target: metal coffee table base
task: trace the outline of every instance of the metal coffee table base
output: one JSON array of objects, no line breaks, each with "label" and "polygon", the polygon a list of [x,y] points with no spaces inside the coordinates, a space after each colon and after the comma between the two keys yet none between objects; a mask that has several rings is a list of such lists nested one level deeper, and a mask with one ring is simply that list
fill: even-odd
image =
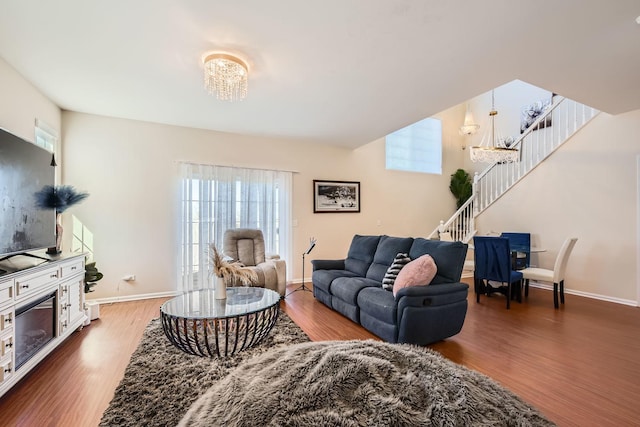
[{"label": "metal coffee table base", "polygon": [[178,348],[187,353],[199,356],[210,357],[226,357],[256,345],[265,338],[276,322],[279,312],[279,306],[276,304],[262,311],[223,318],[186,318],[174,316],[161,312],[163,329],[169,340]]}]

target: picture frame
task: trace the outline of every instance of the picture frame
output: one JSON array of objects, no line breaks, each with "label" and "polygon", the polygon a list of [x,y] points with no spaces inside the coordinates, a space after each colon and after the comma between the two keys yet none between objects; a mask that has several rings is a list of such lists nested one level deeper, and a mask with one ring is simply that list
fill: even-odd
[{"label": "picture frame", "polygon": [[352,181],[313,180],[314,204],[314,213],[360,213],[360,182]]},{"label": "picture frame", "polygon": [[[526,106],[523,106],[521,110],[520,133],[524,133],[538,118],[538,117],[546,112],[553,104],[553,99],[556,94],[552,93],[549,98],[543,99]],[[549,115],[545,120],[541,121],[532,131],[543,129],[552,126],[552,119]]]}]

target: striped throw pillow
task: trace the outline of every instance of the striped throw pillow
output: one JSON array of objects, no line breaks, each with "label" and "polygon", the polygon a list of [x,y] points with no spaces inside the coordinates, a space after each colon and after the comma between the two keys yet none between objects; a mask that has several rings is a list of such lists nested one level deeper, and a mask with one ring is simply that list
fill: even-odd
[{"label": "striped throw pillow", "polygon": [[383,279],[382,284],[383,289],[390,291],[394,290],[393,289],[394,283],[401,269],[407,264],[411,261],[407,253],[398,253],[395,257],[391,265],[388,269]]}]

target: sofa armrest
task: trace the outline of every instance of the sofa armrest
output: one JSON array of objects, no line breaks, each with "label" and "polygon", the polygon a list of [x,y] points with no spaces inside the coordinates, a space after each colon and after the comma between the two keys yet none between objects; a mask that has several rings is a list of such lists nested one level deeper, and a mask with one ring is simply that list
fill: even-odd
[{"label": "sofa armrest", "polygon": [[246,267],[246,268],[251,269],[257,274],[258,280],[251,286],[258,286],[278,292],[282,296],[284,296],[286,291],[286,264],[285,260],[268,260],[264,262],[257,265],[258,266]]},{"label": "sofa armrest", "polygon": [[396,324],[398,328],[397,342],[405,342],[420,345],[426,345],[452,336],[460,332],[463,326],[468,306],[468,285],[460,282],[448,282],[443,284],[424,286],[420,286],[402,289],[397,293],[397,307]]},{"label": "sofa armrest", "polygon": [[266,261],[273,260],[278,260],[280,259],[280,255],[276,254],[265,254],[265,259]]},{"label": "sofa armrest", "polygon": [[403,297],[415,297],[418,299],[422,297],[435,297],[443,295],[452,294],[459,292],[468,292],[469,284],[457,282],[459,283],[448,283],[424,286],[413,286],[400,289],[395,297],[396,301],[398,301]]},{"label": "sofa armrest", "polygon": [[311,262],[313,266],[313,271],[320,270],[345,270],[345,259],[340,260],[312,260]]},{"label": "sofa armrest", "polygon": [[[397,313],[396,324],[400,325],[401,333],[398,338],[400,342],[409,342],[423,344],[432,342],[436,339],[441,339],[459,332],[463,324],[467,306],[468,284],[455,282],[436,285],[420,286],[401,289],[396,296],[397,306]],[[425,327],[433,332],[435,330],[440,331],[432,336],[424,335],[424,331],[420,332]],[[428,326],[423,325],[424,318],[432,318]],[[449,331],[441,336],[441,329]],[[409,327],[405,325],[415,325]]]}]

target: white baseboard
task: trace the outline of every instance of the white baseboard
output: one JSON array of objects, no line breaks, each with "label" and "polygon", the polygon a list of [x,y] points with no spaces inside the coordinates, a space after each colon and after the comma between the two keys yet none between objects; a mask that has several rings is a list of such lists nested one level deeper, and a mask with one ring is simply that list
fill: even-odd
[{"label": "white baseboard", "polygon": [[[296,279],[292,280],[288,280],[286,284],[287,286],[294,285],[302,285],[303,281],[302,279]],[[305,285],[311,285],[312,281],[311,278],[305,278],[304,281]]]},{"label": "white baseboard", "polygon": [[91,299],[87,299],[86,302],[96,302],[99,304],[107,304],[111,303],[132,301],[148,299],[168,297],[172,297],[177,295],[180,293],[176,291],[169,291],[167,292],[163,292],[143,294],[122,296],[102,298]]},{"label": "white baseboard", "polygon": [[[180,293],[176,291],[170,291],[164,292],[144,294],[113,297],[92,299],[87,299],[86,302],[96,302],[100,304],[106,304],[110,303],[132,301],[157,298],[172,297]],[[613,297],[592,293],[574,290],[565,288],[565,293],[614,303],[635,307],[639,306],[637,301]],[[530,282],[530,286],[547,290],[553,290],[553,286],[548,284],[535,282]],[[302,285],[302,279],[297,279],[287,282],[287,285]],[[462,277],[474,277],[471,271],[469,275],[463,271]],[[305,279],[305,283],[311,285],[311,279]]]},{"label": "white baseboard", "polygon": [[[636,307],[640,306],[640,303],[636,301],[608,296],[592,293],[574,290],[569,289],[565,288],[565,293],[583,297],[595,299],[610,302]],[[533,287],[553,291],[553,285],[544,283],[534,282],[530,282],[530,286]],[[469,272],[463,270],[462,274],[462,278],[473,278],[473,271]]]},{"label": "white baseboard", "polygon": [[[565,294],[570,294],[599,300],[621,304],[635,307],[639,306],[637,301],[613,297],[592,293],[574,290],[569,289],[565,288]],[[553,285],[548,284],[544,283],[535,282],[531,282],[529,286],[553,291]]]}]

